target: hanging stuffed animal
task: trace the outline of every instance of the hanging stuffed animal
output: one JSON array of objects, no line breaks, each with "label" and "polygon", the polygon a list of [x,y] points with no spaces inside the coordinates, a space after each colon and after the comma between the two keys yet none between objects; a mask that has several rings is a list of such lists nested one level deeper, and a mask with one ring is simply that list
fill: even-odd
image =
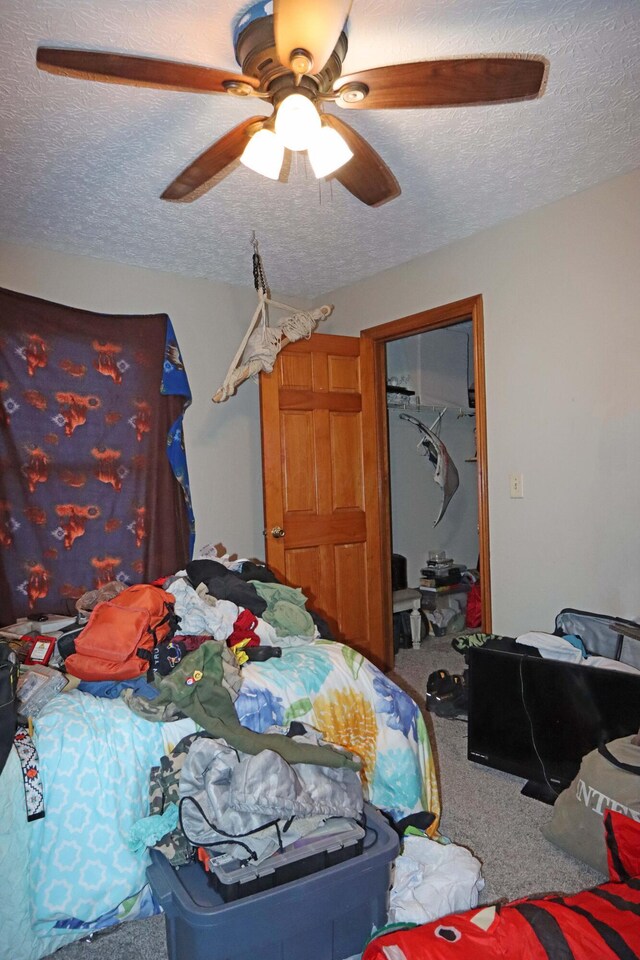
[{"label": "hanging stuffed animal", "polygon": [[435,466],[434,481],[443,489],[443,497],[439,513],[434,522],[434,528],[440,522],[446,510],[448,505],[459,485],[459,477],[458,472],[443,442],[434,432],[418,419],[402,412],[399,417],[413,424],[424,434],[418,446],[422,446],[431,463]]},{"label": "hanging stuffed animal", "polygon": [[[217,403],[222,402],[235,393],[238,386],[250,377],[256,377],[261,371],[271,373],[278,354],[286,344],[304,338],[309,339],[318,322],[331,314],[333,307],[326,305],[311,311],[302,311],[273,300],[260,291],[259,296],[259,304],[246,335],[228,371],[222,386],[213,397],[213,401]],[[295,312],[273,325],[269,323],[267,305]],[[254,330],[259,320],[261,324]]]},{"label": "hanging stuffed animal", "polygon": [[[258,304],[248,329],[230,366],[222,386],[212,398],[215,403],[223,402],[235,393],[240,384],[251,377],[256,377],[261,371],[271,373],[278,354],[286,344],[303,338],[309,339],[319,321],[327,318],[333,312],[333,306],[325,305],[313,310],[302,310],[271,299],[254,231],[251,242],[254,248],[253,259],[254,284],[258,295]],[[269,323],[269,306],[287,311],[290,315],[274,324]]]}]

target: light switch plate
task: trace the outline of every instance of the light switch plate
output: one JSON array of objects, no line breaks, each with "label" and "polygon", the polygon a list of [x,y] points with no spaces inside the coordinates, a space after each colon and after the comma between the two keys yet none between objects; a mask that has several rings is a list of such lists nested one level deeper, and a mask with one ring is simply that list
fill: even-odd
[{"label": "light switch plate", "polygon": [[524,498],[523,479],[523,475],[520,473],[512,473],[509,478],[510,482],[510,498]]}]

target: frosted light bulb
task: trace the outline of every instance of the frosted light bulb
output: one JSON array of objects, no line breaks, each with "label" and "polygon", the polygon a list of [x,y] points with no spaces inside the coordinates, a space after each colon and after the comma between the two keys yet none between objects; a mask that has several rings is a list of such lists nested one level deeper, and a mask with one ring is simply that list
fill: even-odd
[{"label": "frosted light bulb", "polygon": [[271,179],[277,180],[280,174],[284,155],[284,148],[282,144],[273,132],[263,128],[253,135],[249,141],[240,159],[244,165],[258,173]]},{"label": "frosted light bulb", "polygon": [[302,94],[291,94],[284,99],[278,108],[275,121],[276,136],[284,146],[293,151],[305,150],[320,130],[321,122],[318,112],[312,101]]},{"label": "frosted light bulb", "polygon": [[309,160],[316,178],[326,177],[337,170],[352,158],[353,153],[341,135],[333,128],[326,126],[322,126],[308,147]]}]

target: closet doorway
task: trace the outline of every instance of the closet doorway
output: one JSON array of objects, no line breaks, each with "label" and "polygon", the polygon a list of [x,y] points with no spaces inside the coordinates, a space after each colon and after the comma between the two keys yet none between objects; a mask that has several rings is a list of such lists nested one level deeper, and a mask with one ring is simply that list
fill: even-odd
[{"label": "closet doorway", "polygon": [[[481,296],[476,296],[361,331],[363,354],[370,374],[379,454],[375,480],[381,493],[378,520],[381,569],[389,571],[385,600],[385,621],[392,624],[392,552],[406,556],[408,587],[417,587],[430,553],[442,553],[464,567],[479,570],[482,617],[479,629],[491,633],[491,619],[483,315]],[[401,414],[409,415],[435,431],[452,457],[460,482],[438,524],[434,528],[443,500],[443,491],[434,481],[434,465],[417,448],[424,434]],[[446,619],[458,630],[467,597],[452,593],[458,603],[438,602],[431,624],[432,633],[447,630]],[[459,609],[455,623],[447,611]],[[424,602],[434,598],[424,595]]]}]

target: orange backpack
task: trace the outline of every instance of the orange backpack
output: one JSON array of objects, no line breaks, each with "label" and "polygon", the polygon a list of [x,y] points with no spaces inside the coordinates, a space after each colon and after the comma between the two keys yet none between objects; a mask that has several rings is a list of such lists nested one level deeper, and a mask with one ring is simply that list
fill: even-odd
[{"label": "orange backpack", "polygon": [[62,654],[65,658],[65,669],[70,674],[84,681],[123,680],[139,677],[152,669],[153,651],[156,644],[173,636],[179,619],[174,612],[175,597],[157,586],[141,584],[129,587],[110,600],[98,603],[92,612],[86,625]]}]

